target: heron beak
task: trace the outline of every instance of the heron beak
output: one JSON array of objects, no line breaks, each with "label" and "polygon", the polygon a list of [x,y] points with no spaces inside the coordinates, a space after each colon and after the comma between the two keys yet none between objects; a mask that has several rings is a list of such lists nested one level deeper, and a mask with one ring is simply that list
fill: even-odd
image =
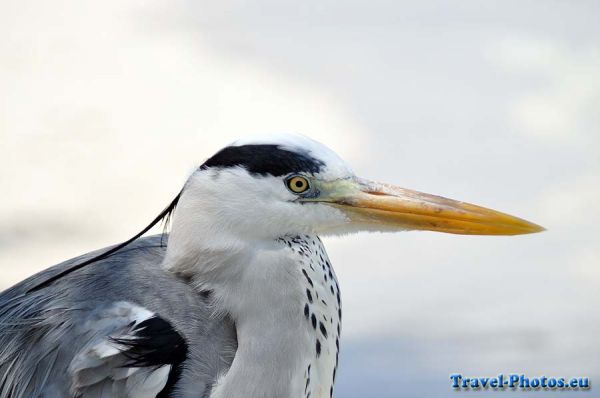
[{"label": "heron beak", "polygon": [[337,194],[332,195],[329,204],[342,210],[348,217],[352,223],[371,225],[385,229],[428,230],[454,234],[477,235],[514,235],[534,233],[544,231],[543,227],[510,215],[475,205],[425,193],[410,190],[390,185],[361,180],[343,183],[334,190]]}]

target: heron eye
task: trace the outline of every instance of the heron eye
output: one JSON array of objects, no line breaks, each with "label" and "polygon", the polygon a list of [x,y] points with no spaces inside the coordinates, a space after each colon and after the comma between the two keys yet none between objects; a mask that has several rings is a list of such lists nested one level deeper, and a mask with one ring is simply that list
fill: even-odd
[{"label": "heron eye", "polygon": [[295,176],[293,177],[288,179],[287,182],[287,187],[293,192],[298,194],[307,191],[310,187],[308,180],[306,178],[299,176]]}]

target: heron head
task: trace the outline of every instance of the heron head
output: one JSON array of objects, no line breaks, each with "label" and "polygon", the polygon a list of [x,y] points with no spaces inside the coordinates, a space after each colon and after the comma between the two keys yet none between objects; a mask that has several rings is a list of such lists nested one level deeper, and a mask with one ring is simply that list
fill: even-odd
[{"label": "heron head", "polygon": [[363,230],[372,231],[425,230],[457,234],[482,235],[516,235],[544,231],[542,227],[519,218],[493,210],[463,202],[357,178],[347,164],[329,148],[304,136],[288,134],[236,141],[211,157],[191,175],[181,193],[147,226],[132,238],[95,256],[60,272],[31,287],[28,292],[38,290],[74,271],[105,258],[136,240],[162,219],[168,219],[176,208],[165,260],[166,268],[177,268],[178,260],[193,256],[194,248],[215,253],[228,252],[235,256],[235,246],[260,243],[287,235],[310,234],[341,234]]},{"label": "heron head", "polygon": [[348,164],[327,147],[306,137],[297,135],[279,135],[237,141],[224,148],[206,161],[189,179],[183,193],[175,218],[191,226],[201,219],[213,233],[226,233],[246,239],[274,238],[289,234],[311,233],[327,235],[362,231],[426,230],[458,234],[487,235],[512,235],[538,232],[544,228],[521,219],[483,207],[385,184],[365,180],[355,176]]}]

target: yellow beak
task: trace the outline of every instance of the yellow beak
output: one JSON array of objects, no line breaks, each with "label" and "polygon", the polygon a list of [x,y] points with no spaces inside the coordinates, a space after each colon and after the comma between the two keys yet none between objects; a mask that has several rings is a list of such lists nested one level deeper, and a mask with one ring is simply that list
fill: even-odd
[{"label": "yellow beak", "polygon": [[344,211],[353,223],[372,225],[386,229],[428,230],[455,234],[478,235],[514,235],[534,233],[544,231],[543,227],[510,215],[475,205],[446,198],[410,190],[386,184],[376,183],[363,180],[343,183],[337,181],[338,188],[333,190],[338,195],[332,195],[327,203]]}]

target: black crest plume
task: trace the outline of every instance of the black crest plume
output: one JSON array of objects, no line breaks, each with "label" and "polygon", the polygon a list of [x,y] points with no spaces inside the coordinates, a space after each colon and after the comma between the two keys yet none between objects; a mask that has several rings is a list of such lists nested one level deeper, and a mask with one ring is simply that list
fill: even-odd
[{"label": "black crest plume", "polygon": [[[277,177],[299,172],[312,173],[319,173],[324,166],[324,162],[311,156],[309,152],[288,150],[277,145],[250,144],[239,146],[231,146],[224,148],[200,166],[201,170],[213,168],[220,169],[225,169],[233,167],[242,167],[252,174],[277,176]],[[106,258],[127,246],[143,235],[163,219],[167,224],[181,196],[181,191],[170,204],[145,228],[128,240],[92,258],[71,266],[68,268],[29,288],[26,293],[30,293],[41,289],[61,278],[86,266]]]},{"label": "black crest plume", "polygon": [[41,289],[51,284],[57,280],[73,272],[93,263],[101,260],[110,256],[116,252],[130,244],[143,235],[162,220],[168,222],[181,196],[181,191],[170,204],[148,225],[138,233],[129,239],[98,255],[90,259],[83,261],[82,263],[76,264],[62,271],[35,285],[27,290],[27,294]]}]

